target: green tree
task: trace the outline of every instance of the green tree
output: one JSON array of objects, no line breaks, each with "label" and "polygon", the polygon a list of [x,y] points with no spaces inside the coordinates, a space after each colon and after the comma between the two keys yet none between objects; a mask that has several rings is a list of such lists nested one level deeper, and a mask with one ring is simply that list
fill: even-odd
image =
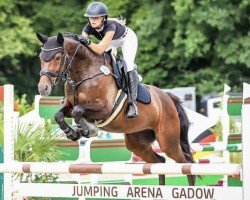
[{"label": "green tree", "polygon": [[21,15],[17,4],[13,1],[0,1],[0,40],[1,47],[0,50],[0,84],[9,83],[15,83],[17,87],[16,88],[21,92],[29,92],[33,91],[28,89],[33,87],[31,86],[37,84],[29,78],[34,74],[30,64],[34,63],[32,59],[36,54],[36,50],[38,43],[35,37],[34,32],[31,26],[32,20]]},{"label": "green tree", "polygon": [[[241,88],[242,81],[249,81],[249,72],[248,68],[250,67],[249,60],[250,47],[249,32],[249,19],[248,15],[250,3],[249,1],[240,1],[228,0],[216,1],[214,0],[200,1],[187,0],[189,1],[177,0],[172,3],[175,12],[174,19],[177,28],[173,38],[174,48],[170,55],[174,57],[173,64],[177,65],[179,69],[183,72],[179,78],[175,79],[174,84],[178,83],[178,80],[187,80],[184,84],[191,84],[196,86],[201,92],[216,91],[222,90],[223,82]],[[192,75],[188,79],[188,74]]]},{"label": "green tree", "polygon": [[0,42],[1,46],[0,51],[0,84],[11,83],[15,85],[15,90],[20,97],[23,94],[27,94],[31,102],[34,96],[37,92],[37,84],[39,76],[40,65],[38,56],[40,44],[36,37],[35,32],[39,32],[49,36],[57,34],[59,32],[76,32],[80,33],[81,31],[80,27],[83,19],[82,15],[82,4],[78,1],[67,1],[67,2],[59,0],[48,1],[30,1],[32,0],[20,1],[9,0],[5,1],[0,1],[0,7],[1,11],[0,16]]},{"label": "green tree", "polygon": [[144,0],[142,4],[135,11],[132,17],[132,25],[137,33],[139,40],[139,49],[137,59],[140,71],[147,76],[143,79],[148,83],[163,87],[190,86],[196,86],[199,95],[213,91],[222,91],[223,83],[227,83],[240,90],[242,81],[249,81],[249,56],[250,52],[249,21],[250,2],[246,1],[224,0],[220,1],[210,0],[197,1],[193,0],[155,1],[154,0],[148,1]]}]

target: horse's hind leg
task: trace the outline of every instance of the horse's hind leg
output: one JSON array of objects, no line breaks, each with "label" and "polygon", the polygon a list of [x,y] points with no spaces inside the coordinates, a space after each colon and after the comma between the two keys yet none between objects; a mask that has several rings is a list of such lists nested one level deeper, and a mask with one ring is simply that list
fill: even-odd
[{"label": "horse's hind leg", "polygon": [[[125,139],[126,147],[137,156],[138,156],[143,160],[148,163],[163,163],[165,162],[165,158],[161,156],[154,152],[151,145],[155,140],[155,135],[153,131],[151,130],[145,130],[140,132],[129,134],[125,134]],[[159,183],[160,185],[164,185],[165,183],[165,175],[159,175]]]},{"label": "horse's hind leg", "polygon": [[[166,128],[164,129],[160,129],[163,131],[159,131],[157,134],[157,140],[162,151],[170,158],[174,160],[178,163],[186,163],[188,162],[184,154],[180,145],[180,137],[178,133],[179,132],[171,132]],[[187,175],[189,185],[192,186],[196,185],[195,184],[195,176],[191,175]],[[172,124],[169,126],[173,127],[174,125]]]}]

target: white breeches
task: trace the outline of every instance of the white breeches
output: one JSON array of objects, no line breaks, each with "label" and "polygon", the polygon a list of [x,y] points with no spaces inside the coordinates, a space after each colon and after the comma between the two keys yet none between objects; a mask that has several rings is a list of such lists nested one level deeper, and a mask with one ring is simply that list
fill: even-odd
[{"label": "white breeches", "polygon": [[124,61],[126,62],[127,66],[127,71],[132,71],[135,67],[136,66],[135,63],[134,63],[137,50],[138,44],[138,40],[136,35],[133,30],[127,27],[127,33],[125,37],[120,39],[114,40],[113,39],[108,49],[109,49],[121,47]]}]

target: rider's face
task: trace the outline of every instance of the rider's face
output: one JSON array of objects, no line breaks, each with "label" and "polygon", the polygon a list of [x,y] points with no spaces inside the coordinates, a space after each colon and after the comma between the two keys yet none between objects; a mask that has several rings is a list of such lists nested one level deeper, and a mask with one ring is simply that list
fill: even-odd
[{"label": "rider's face", "polygon": [[95,28],[101,28],[103,24],[104,18],[105,17],[89,17],[89,21],[92,27]]}]

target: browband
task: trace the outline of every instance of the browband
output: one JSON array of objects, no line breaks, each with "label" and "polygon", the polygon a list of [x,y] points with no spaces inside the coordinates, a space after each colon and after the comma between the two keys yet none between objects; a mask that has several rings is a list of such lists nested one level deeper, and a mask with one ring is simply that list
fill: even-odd
[{"label": "browband", "polygon": [[57,53],[62,51],[63,53],[64,49],[63,47],[57,47],[49,49],[44,49],[46,48],[41,47],[42,51],[41,53],[41,57],[45,62],[49,62],[50,61],[54,58],[55,54],[57,54]]},{"label": "browband", "polygon": [[63,49],[63,47],[59,47],[48,49],[44,49],[42,46],[41,49],[42,51],[46,51],[47,52],[56,50]]}]

